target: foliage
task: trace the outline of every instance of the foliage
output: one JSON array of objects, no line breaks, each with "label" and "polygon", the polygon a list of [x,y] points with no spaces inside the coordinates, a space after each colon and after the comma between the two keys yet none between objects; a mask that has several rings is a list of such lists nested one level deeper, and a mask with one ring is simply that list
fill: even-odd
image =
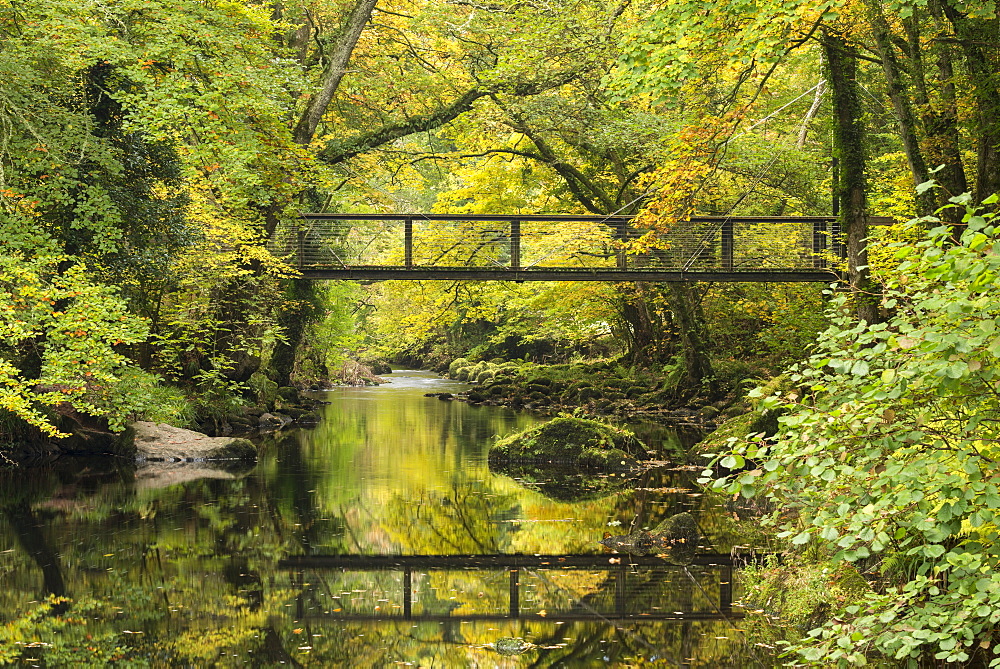
[{"label": "foliage", "polygon": [[356,331],[356,314],[362,291],[361,287],[351,282],[325,282],[319,289],[319,298],[316,307],[320,312],[320,316],[310,323],[298,351],[294,378],[295,382],[304,385],[329,378],[348,363],[348,353],[356,349],[362,340],[362,335]]},{"label": "foliage", "polygon": [[107,416],[112,426],[120,429],[127,415],[138,408],[135,398],[118,394],[115,390],[127,361],[121,347],[143,340],[147,332],[145,322],[127,312],[123,303],[111,288],[91,281],[83,264],[68,257],[56,255],[32,256],[7,243],[0,257],[0,309],[4,314],[0,327],[1,352],[0,363],[0,406],[48,435],[61,436],[50,412],[59,407],[71,406],[95,416]]},{"label": "foliage", "polygon": [[843,563],[836,566],[798,554],[786,556],[783,565],[775,554],[771,554],[762,564],[751,564],[739,570],[739,579],[743,589],[741,604],[749,614],[744,623],[747,628],[747,638],[774,647],[801,639],[807,632],[823,623],[832,612],[841,610],[861,598],[869,588],[864,580],[850,564]]},{"label": "foliage", "polygon": [[118,382],[112,389],[112,393],[118,406],[130,406],[130,411],[125,415],[128,420],[139,420],[164,423],[180,427],[193,426],[195,421],[194,409],[187,396],[179,389],[165,383],[161,377],[133,366],[123,368]]},{"label": "foliage", "polygon": [[[1000,553],[997,548],[1000,495],[994,476],[1000,396],[996,392],[999,309],[994,287],[1000,267],[1000,240],[993,215],[969,207],[965,216],[966,228],[956,245],[947,226],[932,227],[918,244],[893,244],[896,267],[880,274],[885,322],[869,325],[845,315],[845,295],[834,296],[830,313],[833,325],[820,338],[817,351],[789,376],[797,389],[764,398],[766,406],[788,410],[775,440],[731,440],[731,450],[716,462],[738,472],[713,481],[713,487],[750,497],[761,493],[798,515],[773,518],[794,546],[815,542],[831,551],[835,561],[848,561],[877,574],[873,589],[794,647],[805,659],[821,663],[862,664],[870,651],[913,663],[925,656],[948,662],[966,662],[983,648],[997,650],[993,631],[1000,617]],[[940,224],[939,219],[913,220],[912,227]],[[968,205],[969,195],[954,199]]]},{"label": "foliage", "polygon": [[826,306],[822,285],[766,284],[731,283],[711,286],[705,298],[705,315],[711,337],[712,352],[719,357],[726,356],[781,368],[796,361],[807,353],[816,337],[828,324],[825,314]]}]

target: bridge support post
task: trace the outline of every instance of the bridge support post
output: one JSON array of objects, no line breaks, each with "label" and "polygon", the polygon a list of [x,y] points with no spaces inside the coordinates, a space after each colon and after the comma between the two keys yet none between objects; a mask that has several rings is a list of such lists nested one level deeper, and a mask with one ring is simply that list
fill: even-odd
[{"label": "bridge support post", "polygon": [[404,264],[407,269],[411,269],[413,266],[413,218],[406,218],[404,221]]},{"label": "bridge support post", "polygon": [[412,619],[412,571],[409,567],[405,567],[403,575],[403,614],[405,619]]},{"label": "bridge support post", "polygon": [[510,220],[510,265],[513,270],[521,270],[521,229],[519,220]]},{"label": "bridge support post", "polygon": [[846,260],[847,256],[847,248],[842,236],[840,221],[839,219],[831,224],[830,234],[832,249],[834,256],[842,260]]},{"label": "bridge support post", "polygon": [[509,597],[509,613],[510,617],[515,619],[519,617],[519,569],[510,569]]},{"label": "bridge support post", "polygon": [[723,270],[731,270],[733,267],[734,241],[734,222],[730,219],[726,219],[721,226],[721,261]]},{"label": "bridge support post", "polygon": [[623,270],[627,269],[627,254],[624,245],[628,240],[627,235],[629,231],[627,224],[623,219],[615,222],[615,238],[621,245],[616,251],[616,265],[618,269]]},{"label": "bridge support post", "polygon": [[720,610],[728,612],[732,610],[732,602],[733,590],[732,586],[733,574],[733,569],[731,564],[723,567],[720,574],[719,588]]}]

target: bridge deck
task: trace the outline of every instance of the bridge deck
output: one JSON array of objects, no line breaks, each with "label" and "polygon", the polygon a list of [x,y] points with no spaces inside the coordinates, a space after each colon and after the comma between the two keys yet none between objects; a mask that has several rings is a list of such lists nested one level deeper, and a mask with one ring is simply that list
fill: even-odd
[{"label": "bridge deck", "polygon": [[642,254],[627,253],[626,244],[643,236],[627,216],[529,215],[506,216],[425,214],[372,215],[364,214],[304,214],[296,224],[278,230],[270,242],[271,251],[297,267],[305,278],[369,280],[405,279],[418,280],[599,281],[818,281],[835,281],[836,273],[827,267],[830,259],[840,251],[833,217],[694,217],[677,225]]}]

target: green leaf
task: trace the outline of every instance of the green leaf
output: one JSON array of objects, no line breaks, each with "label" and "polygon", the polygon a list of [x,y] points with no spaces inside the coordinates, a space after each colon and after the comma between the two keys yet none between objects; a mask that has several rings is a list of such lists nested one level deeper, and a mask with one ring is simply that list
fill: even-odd
[{"label": "green leaf", "polygon": [[929,190],[938,186],[939,184],[934,180],[930,180],[919,184],[914,188],[918,194],[922,194]]},{"label": "green leaf", "polygon": [[733,470],[742,468],[745,464],[744,458],[738,455],[727,455],[720,461],[720,465],[725,468]]}]

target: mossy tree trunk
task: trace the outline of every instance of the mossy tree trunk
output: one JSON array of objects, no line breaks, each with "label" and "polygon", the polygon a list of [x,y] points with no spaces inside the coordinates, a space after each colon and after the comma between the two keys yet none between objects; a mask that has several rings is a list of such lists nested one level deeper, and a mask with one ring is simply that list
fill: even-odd
[{"label": "mossy tree trunk", "polygon": [[681,343],[681,353],[683,357],[685,373],[681,390],[695,391],[700,390],[707,392],[709,396],[714,396],[718,390],[709,353],[709,338],[701,306],[701,297],[696,286],[690,283],[669,283],[670,302]]},{"label": "mossy tree trunk", "polygon": [[1000,39],[1000,23],[995,19],[970,16],[968,8],[974,6],[949,0],[940,0],[940,9],[953,28],[955,40],[963,52],[966,73],[972,85],[975,104],[975,150],[977,157],[976,201],[981,201],[994,193],[1000,192],[1000,76],[997,72],[995,47]]},{"label": "mossy tree trunk", "polygon": [[833,31],[826,31],[822,39],[833,104],[833,151],[839,170],[835,185],[835,196],[839,204],[839,220],[846,247],[849,286],[854,298],[855,311],[858,318],[868,323],[875,323],[878,318],[878,290],[870,275],[865,241],[868,235],[868,211],[865,170],[865,136],[857,75],[857,61],[843,36]]},{"label": "mossy tree trunk", "polygon": [[307,280],[285,280],[286,307],[279,314],[278,323],[284,334],[283,338],[275,343],[270,366],[274,381],[280,386],[290,386],[296,358],[296,354],[308,326],[315,320],[317,313],[317,294],[314,282]]}]

